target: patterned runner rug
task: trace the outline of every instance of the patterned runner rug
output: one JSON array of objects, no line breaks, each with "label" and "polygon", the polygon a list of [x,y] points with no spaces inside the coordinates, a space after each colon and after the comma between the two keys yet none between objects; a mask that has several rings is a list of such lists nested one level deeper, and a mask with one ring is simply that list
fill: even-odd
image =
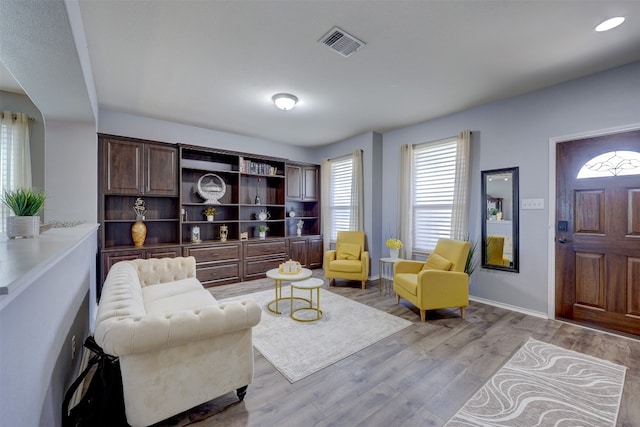
[{"label": "patterned runner rug", "polygon": [[[253,330],[253,346],[292,383],[301,379],[367,347],[413,324],[406,320],[322,289],[320,291],[320,307],[324,314],[319,321],[305,323],[297,322],[290,318],[290,301],[281,301],[279,305],[280,315],[274,314],[267,310],[267,304],[275,298],[274,289],[220,300],[220,303],[231,301],[252,299],[258,302],[263,310],[262,320]],[[290,296],[290,286],[282,286],[282,296]],[[296,296],[309,297],[309,292],[296,290]],[[301,301],[294,301],[294,310],[306,304]],[[295,314],[302,318],[305,313],[299,312]]]},{"label": "patterned runner rug", "polygon": [[464,426],[615,426],[627,368],[604,360],[568,350],[530,338],[502,368],[446,423],[447,427]]}]

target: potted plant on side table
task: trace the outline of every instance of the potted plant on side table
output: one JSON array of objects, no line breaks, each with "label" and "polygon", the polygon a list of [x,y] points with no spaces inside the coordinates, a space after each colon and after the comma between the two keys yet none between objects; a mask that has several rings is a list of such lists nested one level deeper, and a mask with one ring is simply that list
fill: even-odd
[{"label": "potted plant on side table", "polygon": [[43,208],[46,197],[46,192],[29,189],[21,188],[14,190],[5,190],[4,194],[0,196],[0,200],[13,212],[14,216],[7,217],[7,236],[12,239],[18,237],[34,237],[40,235],[40,218],[38,214]]}]

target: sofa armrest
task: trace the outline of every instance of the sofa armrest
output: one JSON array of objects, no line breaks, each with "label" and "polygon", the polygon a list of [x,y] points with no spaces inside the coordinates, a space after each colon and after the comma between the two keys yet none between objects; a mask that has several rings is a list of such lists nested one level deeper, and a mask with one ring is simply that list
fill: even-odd
[{"label": "sofa armrest", "polygon": [[199,309],[177,311],[169,315],[150,314],[142,316],[111,317],[103,320],[96,325],[95,334],[96,341],[107,354],[118,356],[141,353],[182,345],[194,341],[213,337],[253,327],[259,323],[262,312],[258,303],[251,300],[215,305],[209,305]]},{"label": "sofa armrest", "polygon": [[406,260],[401,260],[394,263],[394,274],[403,273],[407,273],[418,274],[421,270],[425,263],[420,261]]}]

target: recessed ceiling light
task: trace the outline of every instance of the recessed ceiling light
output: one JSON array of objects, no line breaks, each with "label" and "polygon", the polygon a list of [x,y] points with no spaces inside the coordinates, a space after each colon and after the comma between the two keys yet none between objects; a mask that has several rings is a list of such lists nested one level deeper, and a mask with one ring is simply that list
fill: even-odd
[{"label": "recessed ceiling light", "polygon": [[602,32],[610,30],[620,25],[625,21],[625,17],[614,17],[609,19],[608,19],[599,24],[595,29],[595,31],[600,32]]},{"label": "recessed ceiling light", "polygon": [[277,108],[281,110],[286,111],[291,109],[295,106],[298,101],[297,97],[291,94],[283,93],[280,93],[273,95],[272,100]]}]

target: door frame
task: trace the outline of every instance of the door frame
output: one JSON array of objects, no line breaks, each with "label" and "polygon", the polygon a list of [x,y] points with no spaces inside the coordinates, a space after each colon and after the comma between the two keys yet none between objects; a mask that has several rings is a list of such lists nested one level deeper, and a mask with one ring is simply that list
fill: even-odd
[{"label": "door frame", "polygon": [[574,134],[552,137],[549,138],[549,173],[548,214],[548,265],[547,269],[548,273],[548,304],[547,317],[550,319],[555,319],[555,290],[556,286],[555,279],[555,233],[556,219],[555,215],[556,209],[556,148],[557,144],[569,141],[603,136],[630,131],[640,130],[640,123],[633,124],[583,132]]}]

